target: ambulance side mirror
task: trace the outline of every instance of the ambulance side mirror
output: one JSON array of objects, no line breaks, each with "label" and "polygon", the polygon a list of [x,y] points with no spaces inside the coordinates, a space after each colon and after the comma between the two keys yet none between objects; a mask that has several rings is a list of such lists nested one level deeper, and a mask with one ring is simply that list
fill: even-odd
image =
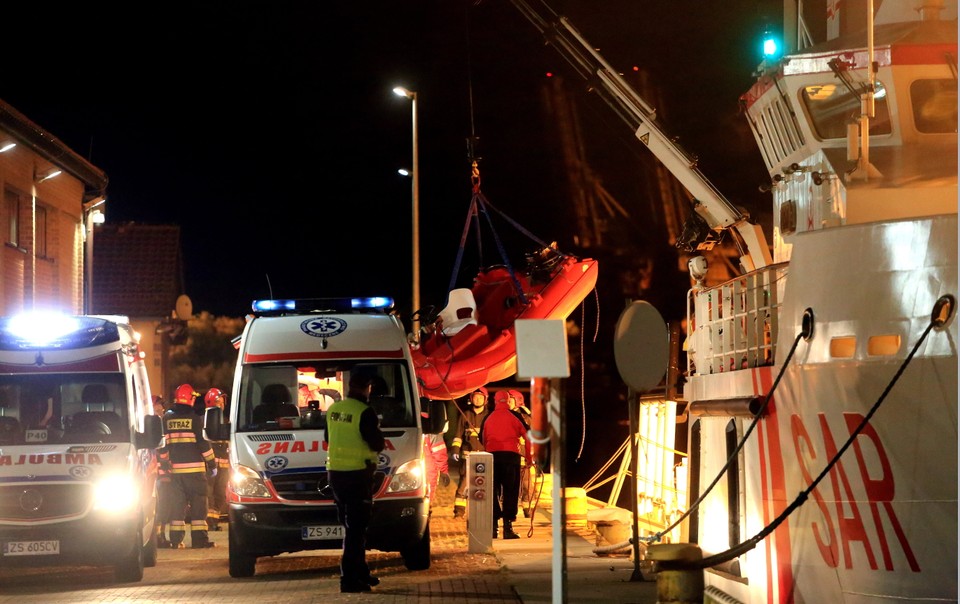
[{"label": "ambulance side mirror", "polygon": [[432,400],[421,396],[420,403],[420,407],[422,411],[427,413],[426,417],[421,416],[421,421],[424,433],[429,434],[440,434],[444,432],[444,427],[447,421],[446,401]]},{"label": "ambulance side mirror", "polygon": [[157,448],[161,445],[162,435],[162,422],[160,417],[155,415],[144,415],[143,431],[135,433],[135,444],[138,449],[153,448]]},{"label": "ambulance side mirror", "polygon": [[225,441],[230,439],[230,424],[223,421],[222,409],[218,407],[211,407],[206,410],[204,421],[204,437],[210,441]]}]

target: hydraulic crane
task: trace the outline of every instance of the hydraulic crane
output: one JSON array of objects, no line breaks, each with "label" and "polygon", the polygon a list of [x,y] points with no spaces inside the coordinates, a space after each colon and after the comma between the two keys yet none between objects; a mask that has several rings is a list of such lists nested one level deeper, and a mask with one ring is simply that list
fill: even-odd
[{"label": "hydraulic crane", "polygon": [[748,216],[727,200],[697,168],[696,161],[677,143],[663,132],[656,120],[656,112],[606,61],[584,38],[567,19],[550,11],[547,18],[540,14],[524,0],[509,0],[520,11],[588,84],[634,132],[636,136],[677,179],[693,198],[693,213],[685,225],[676,245],[683,250],[710,250],[721,241],[725,232],[732,233],[740,255],[740,270],[747,272],[772,264],[770,250],[760,226],[749,222]]}]

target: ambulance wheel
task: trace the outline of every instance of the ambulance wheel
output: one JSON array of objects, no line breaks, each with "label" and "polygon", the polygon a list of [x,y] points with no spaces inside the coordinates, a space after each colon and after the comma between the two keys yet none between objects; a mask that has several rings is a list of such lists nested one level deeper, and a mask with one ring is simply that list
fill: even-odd
[{"label": "ambulance wheel", "polygon": [[139,522],[137,528],[134,532],[132,547],[130,552],[117,562],[114,568],[114,574],[116,581],[125,583],[142,581],[144,574],[144,548],[142,542],[142,535]]},{"label": "ambulance wheel", "polygon": [[231,530],[228,534],[229,552],[229,573],[231,577],[236,578],[250,577],[254,575],[257,557],[241,550],[240,546],[235,537],[235,532]]},{"label": "ambulance wheel", "polygon": [[157,565],[158,557],[158,551],[157,538],[155,531],[151,531],[151,536],[147,544],[144,548],[144,567],[154,567]]},{"label": "ambulance wheel", "polygon": [[430,540],[429,523],[421,539],[416,543],[409,547],[402,549],[400,553],[403,559],[405,565],[408,570],[424,570],[429,569],[431,564],[430,551]]}]

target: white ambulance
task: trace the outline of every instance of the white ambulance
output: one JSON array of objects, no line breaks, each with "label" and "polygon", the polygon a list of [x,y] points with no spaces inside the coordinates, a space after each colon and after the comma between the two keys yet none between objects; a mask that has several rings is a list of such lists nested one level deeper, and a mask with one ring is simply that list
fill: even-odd
[{"label": "white ambulance", "polygon": [[386,440],[375,477],[373,515],[367,535],[367,548],[400,553],[407,569],[420,570],[430,567],[429,501],[425,491],[423,433],[442,433],[446,417],[444,402],[421,399],[406,334],[387,297],[342,299],[258,300],[241,336],[228,422],[224,422],[219,409],[208,409],[205,424],[207,439],[229,439],[232,475],[229,485],[229,572],[234,578],[254,575],[257,557],[314,549],[341,549],[344,534],[327,479],[324,433],[327,408],[346,394],[351,374],[362,372],[373,375],[375,382],[369,403],[377,411]]},{"label": "white ambulance", "polygon": [[152,415],[151,393],[137,335],[124,317],[74,316],[40,313],[0,318],[0,566],[26,565],[111,564],[119,581],[141,581],[144,567],[156,565],[155,525],[157,464],[156,450],[163,436],[159,417]]}]

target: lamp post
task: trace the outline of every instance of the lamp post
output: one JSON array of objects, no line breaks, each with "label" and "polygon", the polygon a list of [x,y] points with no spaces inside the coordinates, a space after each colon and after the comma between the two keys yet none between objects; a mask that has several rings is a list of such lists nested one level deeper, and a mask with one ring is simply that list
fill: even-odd
[{"label": "lamp post", "polygon": [[405,97],[411,100],[412,124],[412,167],[410,176],[412,181],[412,294],[411,327],[416,334],[417,326],[412,315],[420,309],[420,269],[419,246],[419,194],[418,137],[417,114],[417,93],[397,85],[393,90],[396,95]]}]

